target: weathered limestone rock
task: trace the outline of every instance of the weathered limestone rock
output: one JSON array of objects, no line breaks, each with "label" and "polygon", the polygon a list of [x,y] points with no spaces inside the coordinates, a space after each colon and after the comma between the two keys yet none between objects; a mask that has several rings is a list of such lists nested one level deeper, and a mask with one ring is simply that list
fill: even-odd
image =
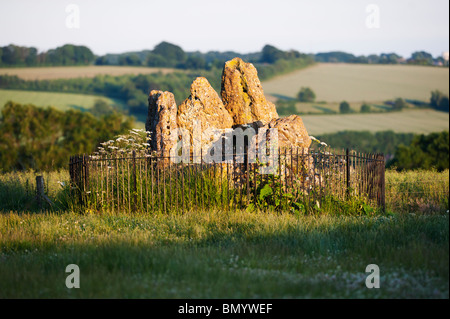
[{"label": "weathered limestone rock", "polygon": [[221,96],[225,107],[232,117],[235,125],[248,124],[257,121],[261,121],[264,125],[273,119],[278,117],[275,105],[266,99],[260,81],[258,77],[256,68],[250,63],[246,63],[239,58],[235,58],[225,63],[222,75]]},{"label": "weathered limestone rock", "polygon": [[269,129],[273,128],[277,129],[278,143],[278,148],[280,149],[279,160],[279,170],[283,180],[290,187],[295,185],[291,184],[296,181],[304,184],[306,176],[303,172],[310,172],[312,177],[315,174],[309,170],[313,168],[312,161],[312,157],[307,154],[309,154],[308,149],[311,143],[311,139],[308,134],[300,116],[296,115],[292,115],[284,118],[274,119],[260,129],[266,129],[266,139],[269,143],[273,137],[271,136]]},{"label": "weathered limestone rock", "polygon": [[177,107],[174,96],[171,92],[165,92],[157,90],[152,90],[149,95],[148,101],[149,101],[148,115],[145,127],[151,134],[150,139],[150,146],[152,151],[156,151],[157,155],[166,157],[170,156],[170,151],[177,141],[177,137],[172,135],[176,133],[177,124],[176,120],[177,116]]},{"label": "weathered limestone rock", "polygon": [[303,148],[308,149],[311,143],[311,140],[307,131],[300,116],[296,115],[292,115],[287,117],[274,119],[265,125],[262,129],[267,129],[276,128],[278,132],[278,147],[281,148],[291,147],[298,148]]},{"label": "weathered limestone rock", "polygon": [[215,137],[211,134],[205,131],[221,130],[227,128],[231,128],[233,124],[233,119],[225,108],[221,100],[216,92],[209,83],[205,77],[198,77],[192,84],[190,90],[190,96],[178,107],[177,120],[178,127],[186,129],[189,133],[191,138],[190,142],[192,146],[201,145],[203,155],[212,143],[219,138],[219,134]]}]

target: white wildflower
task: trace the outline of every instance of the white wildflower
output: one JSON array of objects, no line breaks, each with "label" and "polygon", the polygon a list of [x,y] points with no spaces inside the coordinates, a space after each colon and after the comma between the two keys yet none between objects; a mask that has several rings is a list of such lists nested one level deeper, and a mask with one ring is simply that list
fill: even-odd
[{"label": "white wildflower", "polygon": [[327,146],[329,146],[324,142],[320,142],[320,145]]},{"label": "white wildflower", "polygon": [[311,139],[315,141],[319,140],[313,136],[309,136],[310,138]]}]

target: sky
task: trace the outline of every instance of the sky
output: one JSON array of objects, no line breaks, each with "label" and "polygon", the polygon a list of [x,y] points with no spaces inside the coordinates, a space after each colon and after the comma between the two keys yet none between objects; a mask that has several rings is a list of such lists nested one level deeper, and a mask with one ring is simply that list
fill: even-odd
[{"label": "sky", "polygon": [[97,55],[153,49],[156,44],[165,41],[178,45],[186,51],[232,51],[243,53],[260,51],[264,45],[269,44],[283,50],[293,49],[305,53],[313,53],[333,51],[343,51],[358,55],[365,55],[395,52],[406,58],[416,51],[427,51],[436,57],[449,50],[449,0],[443,0],[232,0],[126,0],[0,0],[0,47],[12,44],[36,47],[40,52],[66,44],[86,45]]}]

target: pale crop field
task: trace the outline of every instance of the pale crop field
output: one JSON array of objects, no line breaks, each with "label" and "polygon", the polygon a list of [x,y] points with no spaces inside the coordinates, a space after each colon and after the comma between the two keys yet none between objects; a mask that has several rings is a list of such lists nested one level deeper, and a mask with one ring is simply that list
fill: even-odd
[{"label": "pale crop field", "polygon": [[0,90],[0,111],[8,101],[12,101],[23,104],[31,104],[43,107],[52,106],[59,110],[64,111],[71,109],[88,109],[92,107],[97,99],[105,100],[109,105],[119,105],[119,102],[109,98],[101,96],[67,93],[43,92],[16,90]]},{"label": "pale crop field", "polygon": [[322,63],[284,75],[278,76],[262,83],[265,94],[281,97],[295,98],[301,87],[309,87],[316,93],[316,101],[339,102],[346,100],[350,102],[366,102],[390,100],[400,97],[406,99],[425,101],[429,101],[431,91],[438,89],[448,96],[449,92],[449,68],[403,65],[376,65],[354,64],[328,64]]},{"label": "pale crop field", "polygon": [[407,110],[400,112],[392,112],[365,114],[341,114],[319,115],[306,115],[302,116],[303,122],[310,135],[317,135],[336,132],[345,130],[360,131],[369,131],[373,132],[391,130],[395,132],[424,134],[446,130],[449,130],[449,113],[441,112],[429,109],[416,109],[414,110]]},{"label": "pale crop field", "polygon": [[62,67],[40,67],[18,68],[0,68],[0,75],[15,75],[25,80],[49,80],[58,79],[81,78],[92,78],[98,75],[102,75],[119,76],[129,74],[135,75],[142,74],[148,74],[160,72],[166,74],[174,71],[170,68],[135,67],[125,66],[64,66]]}]

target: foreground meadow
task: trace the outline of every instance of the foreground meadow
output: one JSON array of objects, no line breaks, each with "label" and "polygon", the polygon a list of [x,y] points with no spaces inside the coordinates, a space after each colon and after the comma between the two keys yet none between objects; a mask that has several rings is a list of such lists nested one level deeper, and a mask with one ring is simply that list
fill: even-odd
[{"label": "foreground meadow", "polygon": [[[389,171],[387,175],[387,192],[388,208],[386,213],[373,213],[361,216],[336,216],[330,211],[309,215],[296,215],[287,213],[231,211],[227,212],[216,209],[192,210],[182,214],[99,214],[60,208],[41,212],[30,202],[25,205],[34,194],[30,185],[35,173],[0,175],[0,199],[2,211],[0,215],[0,298],[449,298],[449,249],[448,172],[426,172],[398,173]],[[57,190],[62,188],[59,183],[67,177],[66,171],[43,174],[48,182],[48,193],[51,198],[63,202],[64,198]],[[68,264],[77,264],[80,269],[80,289],[68,289],[65,285],[67,274],[65,270]],[[365,285],[368,264],[377,264],[380,269],[380,289],[368,289]],[[403,193],[411,194],[405,199]]]}]

